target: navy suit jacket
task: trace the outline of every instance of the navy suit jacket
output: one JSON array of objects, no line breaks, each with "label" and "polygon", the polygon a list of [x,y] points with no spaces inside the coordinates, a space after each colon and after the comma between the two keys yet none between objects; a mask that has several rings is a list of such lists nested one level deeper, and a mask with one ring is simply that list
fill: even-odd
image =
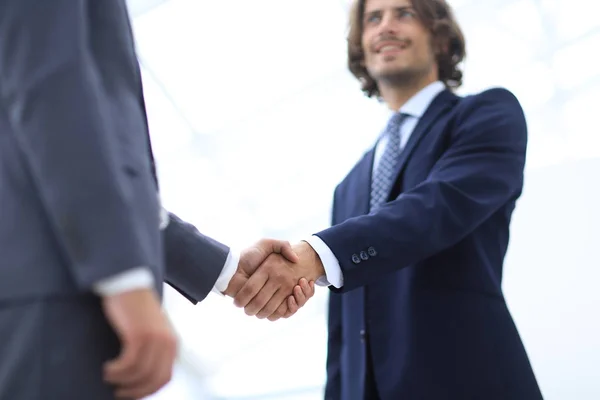
[{"label": "navy suit jacket", "polygon": [[326,400],[363,399],[366,342],[370,344],[376,385],[383,400],[534,400],[542,398],[529,360],[504,299],[501,287],[503,262],[509,241],[509,224],[516,201],[522,192],[527,140],[526,120],[518,100],[506,89],[492,89],[476,95],[461,98],[446,90],[437,96],[419,121],[402,154],[395,185],[385,206],[369,215],[370,183],[374,152],[369,150],[335,190],[332,227],[317,234],[331,249],[339,261],[344,277],[344,286],[330,296]]}]

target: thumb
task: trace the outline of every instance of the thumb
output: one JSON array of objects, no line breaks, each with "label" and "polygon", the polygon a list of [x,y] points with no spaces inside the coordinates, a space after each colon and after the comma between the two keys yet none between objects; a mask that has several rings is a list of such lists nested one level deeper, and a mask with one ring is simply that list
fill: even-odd
[{"label": "thumb", "polygon": [[108,361],[104,364],[104,378],[110,382],[116,379],[121,375],[125,373],[132,368],[135,364],[142,347],[138,341],[124,340],[122,343],[121,353],[117,357],[112,360]]},{"label": "thumb", "polygon": [[291,244],[287,241],[275,240],[271,240],[270,244],[272,252],[281,254],[284,257],[289,261],[295,263],[299,262],[299,257],[293,250]]},{"label": "thumb", "polygon": [[242,253],[240,257],[239,268],[249,276],[253,274],[258,268],[267,258],[271,254],[276,253],[280,254],[290,262],[295,263],[299,261],[299,258],[288,241],[269,239],[262,239],[252,247],[249,248]]},{"label": "thumb", "polygon": [[248,279],[264,261],[268,256],[272,252],[267,252],[262,248],[257,245],[249,248],[244,251],[240,254],[240,258],[239,262],[238,269],[245,274]]}]

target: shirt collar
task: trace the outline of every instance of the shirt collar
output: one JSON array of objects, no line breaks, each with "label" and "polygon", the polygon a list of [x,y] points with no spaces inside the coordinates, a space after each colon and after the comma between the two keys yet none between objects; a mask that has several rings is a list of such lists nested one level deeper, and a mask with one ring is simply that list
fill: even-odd
[{"label": "shirt collar", "polygon": [[436,96],[445,89],[444,83],[440,81],[435,81],[422,89],[407,101],[399,110],[401,113],[409,115],[416,118],[420,118],[425,112]]}]

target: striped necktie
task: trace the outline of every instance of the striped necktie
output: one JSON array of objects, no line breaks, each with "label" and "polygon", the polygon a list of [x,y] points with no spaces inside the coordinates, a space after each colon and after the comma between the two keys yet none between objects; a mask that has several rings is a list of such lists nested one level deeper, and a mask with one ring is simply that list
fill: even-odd
[{"label": "striped necktie", "polygon": [[402,113],[395,113],[390,119],[383,134],[388,136],[388,141],[381,159],[374,173],[371,184],[370,210],[373,211],[382,206],[386,201],[394,182],[394,175],[402,148],[400,148],[401,142],[400,128],[407,115]]}]

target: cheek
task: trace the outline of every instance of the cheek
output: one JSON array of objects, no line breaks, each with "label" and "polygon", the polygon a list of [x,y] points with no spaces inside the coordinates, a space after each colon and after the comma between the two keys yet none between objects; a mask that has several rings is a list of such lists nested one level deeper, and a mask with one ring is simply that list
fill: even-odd
[{"label": "cheek", "polygon": [[429,62],[430,60],[435,58],[435,56],[431,47],[428,43],[424,42],[419,42],[421,43],[415,43],[414,52],[415,56],[420,60]]},{"label": "cheek", "polygon": [[364,50],[366,51],[363,51],[365,63],[367,67],[370,66],[372,66],[376,61],[376,54],[372,54],[374,53],[367,51],[369,50]]},{"label": "cheek", "polygon": [[370,56],[369,51],[368,41],[366,41],[363,37],[362,43],[361,41],[361,46],[363,54],[364,54],[365,58]]}]

